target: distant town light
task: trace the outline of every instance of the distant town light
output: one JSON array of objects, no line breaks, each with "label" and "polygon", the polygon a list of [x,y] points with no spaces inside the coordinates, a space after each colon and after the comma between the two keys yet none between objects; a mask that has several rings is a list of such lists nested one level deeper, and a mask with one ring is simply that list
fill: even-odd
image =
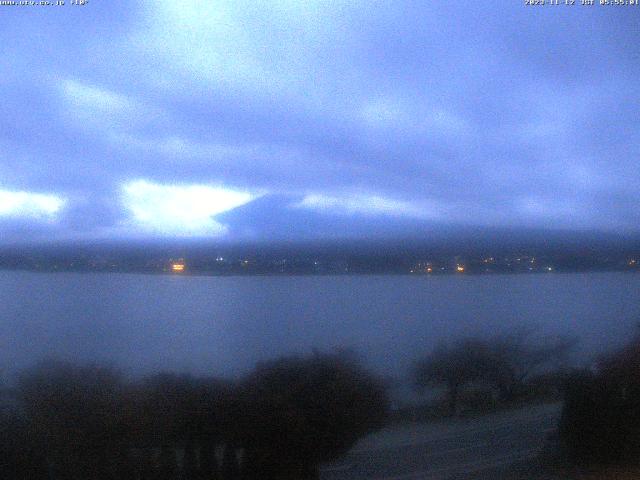
[{"label": "distant town light", "polygon": [[463,273],[465,271],[465,267],[463,265],[459,264],[456,267],[456,271],[460,273]]},{"label": "distant town light", "polygon": [[172,271],[177,272],[183,272],[185,269],[185,264],[180,262],[173,262],[171,266]]}]

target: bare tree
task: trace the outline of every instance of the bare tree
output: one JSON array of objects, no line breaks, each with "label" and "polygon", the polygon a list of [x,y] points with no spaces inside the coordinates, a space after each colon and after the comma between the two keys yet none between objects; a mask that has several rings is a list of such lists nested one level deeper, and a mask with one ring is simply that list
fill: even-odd
[{"label": "bare tree", "polygon": [[524,390],[526,381],[534,375],[561,368],[578,341],[574,337],[560,336],[548,338],[535,338],[534,329],[522,329],[512,334],[496,336],[486,340],[487,350],[493,366],[489,371],[486,380],[494,385],[503,401],[511,401]]},{"label": "bare tree", "polygon": [[430,354],[416,363],[414,370],[414,384],[421,389],[430,386],[445,387],[447,391],[450,415],[455,415],[457,410],[460,391],[468,383],[484,380],[493,374],[494,365],[491,352],[484,341],[472,338],[466,338],[451,344],[443,344],[439,346]]},{"label": "bare tree", "polygon": [[446,388],[449,401],[449,410],[451,415],[455,415],[461,390],[468,384],[479,383],[494,387],[503,401],[512,401],[524,388],[525,382],[533,375],[558,367],[567,357],[576,342],[574,338],[562,337],[534,341],[531,329],[523,329],[513,334],[496,336],[487,338],[464,338],[453,343],[440,345],[430,354],[416,363],[413,374],[415,385],[421,388],[429,386],[441,386]]}]

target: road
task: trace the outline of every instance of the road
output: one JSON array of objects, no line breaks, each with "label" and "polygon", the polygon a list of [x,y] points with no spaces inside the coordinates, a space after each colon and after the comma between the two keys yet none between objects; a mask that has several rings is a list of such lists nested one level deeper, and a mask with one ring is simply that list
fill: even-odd
[{"label": "road", "polygon": [[363,439],[339,462],[324,466],[321,473],[322,480],[445,480],[496,479],[501,477],[500,473],[514,463],[521,463],[536,456],[542,448],[546,439],[556,428],[560,412],[560,404],[551,404],[527,407],[523,409],[495,414],[473,419],[462,419],[445,422],[390,427]]}]

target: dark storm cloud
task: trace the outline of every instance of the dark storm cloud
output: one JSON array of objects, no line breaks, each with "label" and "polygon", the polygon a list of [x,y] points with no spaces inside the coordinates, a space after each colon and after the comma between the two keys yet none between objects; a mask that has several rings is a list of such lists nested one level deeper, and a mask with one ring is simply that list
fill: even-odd
[{"label": "dark storm cloud", "polygon": [[[395,229],[396,219],[464,224],[612,229],[636,229],[638,196],[632,175],[639,153],[640,60],[631,40],[637,36],[640,10],[632,7],[526,7],[517,1],[493,6],[426,5],[422,2],[337,3],[336,2],[168,2],[130,9],[123,4],[48,11],[5,8],[10,26],[1,34],[4,44],[30,39],[1,58],[4,114],[0,132],[0,188],[14,203],[3,223],[33,224],[34,232],[42,230],[43,215],[23,215],[27,200],[15,201],[17,193],[54,195],[65,201],[57,215],[46,214],[47,227],[73,237],[139,234],[233,236],[235,231],[252,231],[249,219],[260,214],[260,224],[282,225],[281,216],[349,217],[365,226],[375,218]],[[263,209],[255,200],[271,196],[279,208]],[[188,202],[205,200],[213,203],[208,208],[190,208]],[[319,226],[330,236],[332,221],[318,221]],[[213,217],[243,205],[236,215]]]}]

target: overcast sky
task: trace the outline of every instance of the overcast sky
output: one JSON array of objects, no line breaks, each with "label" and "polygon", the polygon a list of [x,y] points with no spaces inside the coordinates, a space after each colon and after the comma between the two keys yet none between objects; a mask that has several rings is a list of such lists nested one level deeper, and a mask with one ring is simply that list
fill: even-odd
[{"label": "overcast sky", "polygon": [[117,1],[91,0],[84,8],[67,1],[65,6],[0,6],[0,94],[2,109],[0,136],[0,234],[4,240],[195,237],[230,239],[245,237],[342,235],[349,226],[376,225],[376,231],[402,229],[404,225],[474,225],[638,231],[640,224],[638,180],[640,160],[640,6],[525,6],[523,0],[493,2],[357,1]]}]

